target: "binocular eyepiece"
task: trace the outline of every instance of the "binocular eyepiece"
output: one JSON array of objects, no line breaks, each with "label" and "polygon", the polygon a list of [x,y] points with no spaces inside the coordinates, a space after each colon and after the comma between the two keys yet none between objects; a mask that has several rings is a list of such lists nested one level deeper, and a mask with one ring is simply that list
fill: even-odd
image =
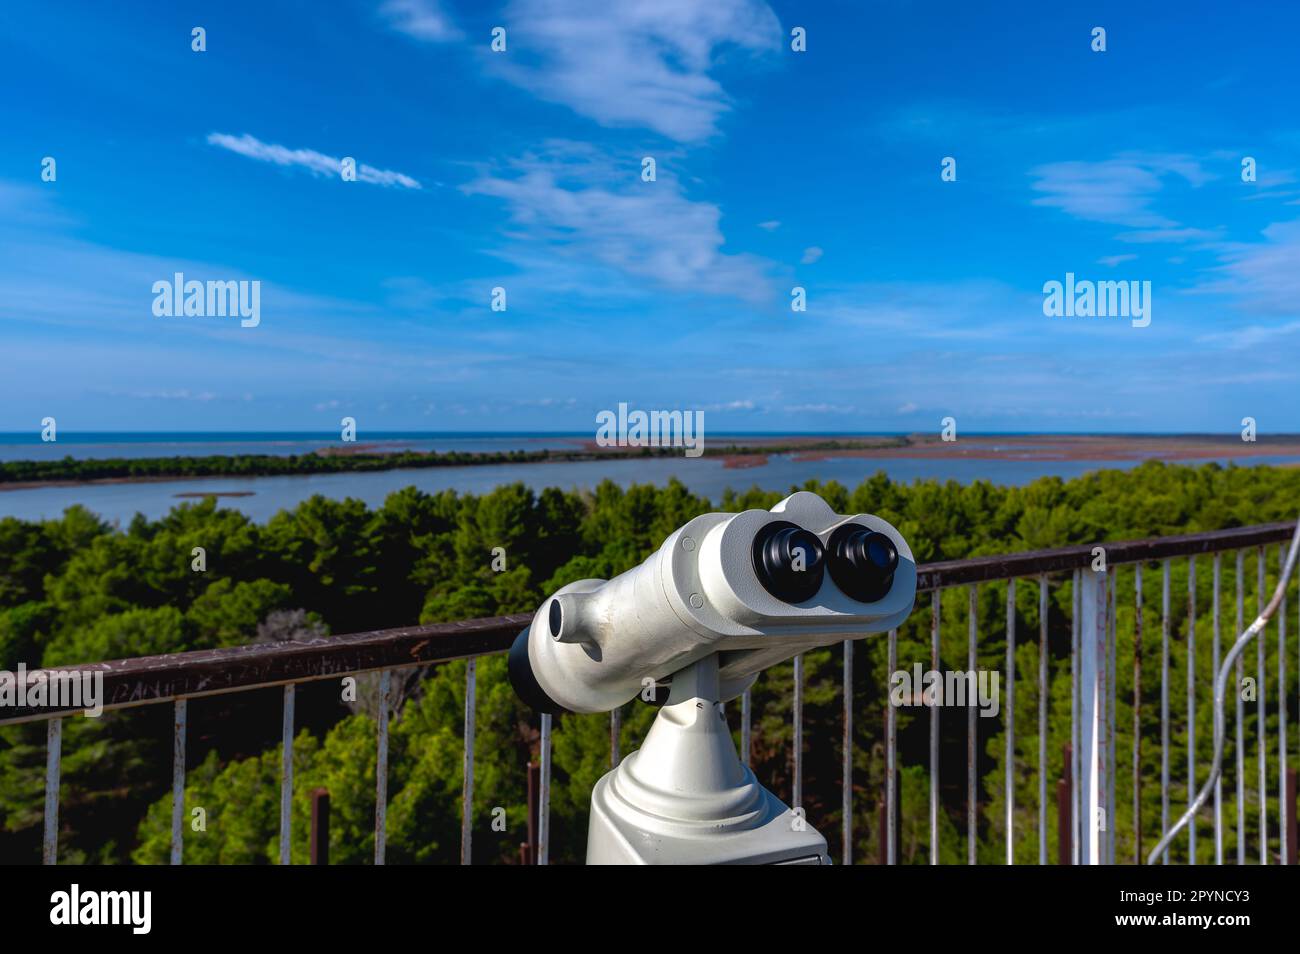
[{"label": "binocular eyepiece", "polygon": [[860,602],[874,602],[883,598],[890,590],[899,561],[898,549],[889,535],[854,524],[846,524],[837,528],[829,538],[828,545],[830,552],[829,567],[833,582],[847,595]]},{"label": "binocular eyepiece", "polygon": [[606,712],[661,684],[708,655],[718,655],[719,702],[739,696],[760,671],[805,651],[893,628],[907,619],[915,599],[916,567],[905,538],[886,521],[866,513],[840,515],[813,492],[796,492],[770,509],[699,514],[674,531],[644,562],[608,580],[578,579],[555,592],[541,606],[512,648],[509,661],[510,677],[520,697],[541,711]]},{"label": "binocular eyepiece", "polygon": [[814,533],[788,521],[776,521],[766,525],[755,535],[752,552],[755,573],[768,593],[786,603],[800,603],[813,597],[821,587],[827,568],[835,585],[849,597],[860,602],[877,602],[889,592],[899,560],[897,548],[887,535],[853,523],[841,525],[831,535],[826,548]]},{"label": "binocular eyepiece", "polygon": [[790,603],[798,603],[811,598],[821,587],[825,569],[825,551],[819,537],[789,521],[777,521],[768,524],[755,535],[752,551],[754,568],[759,580],[767,591],[778,599]]}]

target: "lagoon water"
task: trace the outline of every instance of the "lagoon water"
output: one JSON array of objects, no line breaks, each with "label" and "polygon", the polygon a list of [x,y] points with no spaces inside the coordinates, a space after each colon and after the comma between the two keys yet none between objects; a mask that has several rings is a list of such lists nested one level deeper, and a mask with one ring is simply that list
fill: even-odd
[{"label": "lagoon water", "polygon": [[[955,480],[964,484],[983,479],[1001,485],[1023,485],[1043,476],[1075,477],[1100,468],[1131,469],[1137,462],[1037,460],[982,460],[921,458],[796,460],[788,455],[772,455],[763,466],[727,470],[720,458],[665,458],[472,466],[321,475],[242,478],[199,478],[187,480],[32,488],[0,492],[0,515],[30,520],[58,517],[66,507],[80,503],[105,519],[125,524],[138,512],[154,520],[188,499],[177,494],[248,493],[252,496],[218,498],[221,506],[240,510],[260,523],[316,494],[334,498],[354,497],[375,508],[392,492],[411,485],[430,493],[448,489],[481,495],[501,485],[521,482],[535,489],[549,487],[590,489],[606,478],[624,486],[643,482],[662,486],[675,477],[695,493],[717,502],[726,488],[744,490],[753,487],[784,492],[811,479],[839,482],[851,488],[880,470],[896,481],[909,482],[919,479]],[[1295,462],[1293,457],[1256,457],[1249,464]]]},{"label": "lagoon water", "polygon": [[[278,432],[150,432],[82,433],[59,431],[57,442],[43,442],[38,430],[26,432],[0,432],[0,461],[25,460],[93,459],[255,454],[278,456],[303,455],[341,446],[339,432],[296,431]],[[455,451],[481,453],[516,450],[573,449],[582,446],[583,436],[557,433],[475,432],[362,432],[355,447],[372,446],[381,451]]]}]

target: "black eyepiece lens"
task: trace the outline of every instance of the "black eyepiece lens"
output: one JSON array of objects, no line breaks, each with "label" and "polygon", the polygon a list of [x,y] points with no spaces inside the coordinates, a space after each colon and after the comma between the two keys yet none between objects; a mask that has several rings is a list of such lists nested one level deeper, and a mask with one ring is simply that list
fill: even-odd
[{"label": "black eyepiece lens", "polygon": [[875,567],[892,573],[897,565],[897,552],[892,542],[885,535],[878,533],[873,533],[868,536],[866,543],[866,552],[868,560]]},{"label": "black eyepiece lens", "polygon": [[860,602],[875,602],[883,598],[890,590],[898,563],[897,549],[890,537],[857,524],[846,524],[836,529],[829,540],[828,551],[829,571],[835,584],[847,595]]},{"label": "black eyepiece lens", "polygon": [[825,569],[825,550],[819,538],[809,531],[787,521],[777,521],[766,525],[755,536],[752,554],[755,571],[764,588],[776,598],[789,603],[798,603],[810,599],[821,587]]}]

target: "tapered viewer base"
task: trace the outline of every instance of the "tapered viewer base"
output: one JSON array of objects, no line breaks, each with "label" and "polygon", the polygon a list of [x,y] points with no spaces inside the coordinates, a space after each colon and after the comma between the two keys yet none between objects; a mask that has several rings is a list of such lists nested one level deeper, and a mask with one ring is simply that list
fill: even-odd
[{"label": "tapered viewer base", "polygon": [[801,812],[794,812],[758,782],[750,769],[740,763],[718,697],[718,658],[715,653],[674,674],[669,702],[661,709],[642,747],[598,781],[592,793],[587,864],[830,864],[825,838],[808,826]]}]

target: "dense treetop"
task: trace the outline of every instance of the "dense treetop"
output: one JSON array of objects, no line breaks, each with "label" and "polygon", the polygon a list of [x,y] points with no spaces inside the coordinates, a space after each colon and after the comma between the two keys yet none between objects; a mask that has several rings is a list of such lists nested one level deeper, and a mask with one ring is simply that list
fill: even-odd
[{"label": "dense treetop", "polygon": [[[0,521],[0,668],[47,666],[500,614],[530,612],[555,588],[576,578],[613,576],[643,560],[674,528],[715,506],[680,485],[619,487],[607,481],[588,493],[508,485],[482,496],[400,490],[373,511],[357,500],[314,497],[260,525],[210,499],[114,528],[78,506],[47,522]],[[919,562],[1294,519],[1300,507],[1300,470],[1147,464],[1128,471],[1102,471],[1069,481],[1046,477],[1024,487],[925,482],[902,486],[879,474],[854,488],[809,483],[840,512],[871,511],[894,523],[907,537]],[[165,862],[170,828],[170,710],[157,706],[65,721],[61,857],[71,860]],[[267,862],[277,857],[279,696],[273,691],[191,701],[187,809],[204,808],[206,830],[186,832],[186,861]],[[458,857],[464,661],[426,668],[404,679],[392,733],[388,856],[394,861],[452,861]],[[305,685],[300,689],[294,856],[306,855],[307,793],[319,784],[332,792],[332,858],[337,862],[366,862],[373,850],[375,739],[373,680],[362,679],[358,700],[346,700],[334,680]],[[537,716],[512,697],[501,656],[479,661],[475,860],[515,859],[525,823],[524,766],[537,752]],[[836,843],[839,806],[839,652],[825,649],[805,658],[805,803],[809,819]],[[582,858],[589,787],[609,765],[609,721],[603,715],[559,718],[555,731],[554,859]],[[45,729],[33,724],[0,728],[0,862],[39,858]],[[882,715],[888,688],[883,639],[867,639],[855,665],[855,827],[858,854],[874,853],[881,770]],[[1026,861],[1037,858],[1037,583],[1025,580],[1017,590],[1017,618],[1026,635],[1017,646],[1017,817]],[[769,671],[755,687],[753,764],[761,780],[789,798],[789,664]],[[899,709],[902,861],[922,861],[928,848],[926,716]],[[1069,579],[1053,584],[1049,613],[1049,775],[1053,786],[1069,734]],[[941,840],[945,859],[964,857],[964,714],[945,716]],[[1005,711],[980,726],[981,857],[999,858]],[[1159,814],[1158,677],[1153,667],[1143,679],[1139,734],[1143,745],[1143,835],[1151,844]],[[1001,669],[1005,653],[1005,583],[979,590],[980,664]],[[944,602],[943,662],[964,668],[965,593]],[[928,661],[928,612],[900,631],[899,666]],[[655,711],[634,702],[626,708],[621,750],[635,749]],[[1132,675],[1121,664],[1120,752],[1132,752]],[[770,507],[783,495],[753,490],[715,502],[723,510]],[[1132,599],[1121,600],[1119,653],[1128,660],[1134,652]],[[1185,666],[1186,597],[1174,601],[1175,665]],[[1196,713],[1198,760],[1209,764],[1209,694]],[[1142,656],[1155,668],[1161,636],[1149,609]],[[1120,799],[1121,855],[1132,850],[1133,810]],[[1210,639],[1196,642],[1197,678],[1208,687]],[[1197,594],[1203,621],[1210,605],[1209,572],[1199,574]],[[1159,607],[1159,568],[1145,578],[1147,607]],[[193,547],[206,549],[207,571],[191,570]],[[504,807],[509,830],[492,830],[493,808]],[[1178,564],[1174,583],[1187,593],[1186,568]],[[1230,561],[1225,561],[1225,593],[1236,583]],[[505,569],[493,569],[493,549],[506,554]],[[1120,582],[1132,594],[1132,571],[1121,571]],[[1253,560],[1246,574],[1253,600]]]}]

